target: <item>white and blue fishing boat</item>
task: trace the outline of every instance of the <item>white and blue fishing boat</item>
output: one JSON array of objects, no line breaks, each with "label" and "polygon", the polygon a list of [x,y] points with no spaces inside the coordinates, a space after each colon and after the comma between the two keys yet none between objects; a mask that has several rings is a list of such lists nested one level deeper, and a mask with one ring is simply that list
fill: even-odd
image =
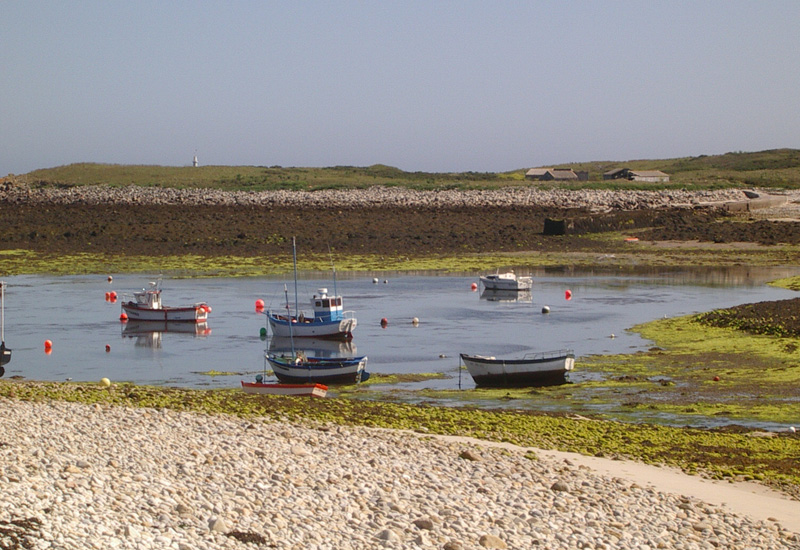
[{"label": "white and blue fishing boat", "polygon": [[295,291],[295,313],[291,315],[288,294],[284,310],[268,310],[266,313],[273,336],[284,337],[351,340],[357,323],[353,311],[344,311],[342,297],[336,294],[335,267],[334,271],[334,294],[329,296],[327,288],[322,288],[309,300],[314,314],[308,315],[299,309],[298,303],[297,280],[296,243],[292,238]]}]

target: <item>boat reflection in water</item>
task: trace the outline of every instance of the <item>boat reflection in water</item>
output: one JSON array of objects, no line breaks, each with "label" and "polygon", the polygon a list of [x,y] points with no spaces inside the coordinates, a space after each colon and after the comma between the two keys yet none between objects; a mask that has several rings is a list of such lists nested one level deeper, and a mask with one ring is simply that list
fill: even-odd
[{"label": "boat reflection in water", "polygon": [[343,341],[322,339],[300,338],[294,339],[294,347],[291,338],[273,336],[270,340],[268,350],[271,354],[285,354],[289,355],[297,352],[301,352],[308,357],[321,357],[328,358],[351,357],[355,355],[357,348],[353,341]]},{"label": "boat reflection in water", "polygon": [[163,333],[171,333],[191,335],[197,337],[206,337],[211,331],[206,322],[198,323],[173,322],[165,321],[129,321],[123,324],[122,331],[122,338],[135,338],[135,347],[144,347],[158,349],[162,348],[162,337]]},{"label": "boat reflection in water", "polygon": [[520,290],[484,289],[480,295],[480,299],[489,301],[508,302],[517,302],[532,303],[532,294],[530,290]]}]

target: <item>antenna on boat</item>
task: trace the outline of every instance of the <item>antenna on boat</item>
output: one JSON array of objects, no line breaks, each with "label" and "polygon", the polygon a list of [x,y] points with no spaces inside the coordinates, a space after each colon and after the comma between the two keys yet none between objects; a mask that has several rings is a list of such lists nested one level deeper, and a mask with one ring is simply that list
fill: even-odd
[{"label": "antenna on boat", "polygon": [[287,315],[289,331],[291,345],[292,351],[292,357],[295,357],[296,355],[293,338],[292,317],[288,310],[289,306],[288,297],[288,288],[286,284],[284,284],[284,289],[287,306]]},{"label": "antenna on boat", "polygon": [[332,266],[333,282],[333,287],[334,291],[333,294],[335,300],[338,295],[336,277],[336,270],[331,251],[330,245],[328,242],[328,249],[330,260]]}]

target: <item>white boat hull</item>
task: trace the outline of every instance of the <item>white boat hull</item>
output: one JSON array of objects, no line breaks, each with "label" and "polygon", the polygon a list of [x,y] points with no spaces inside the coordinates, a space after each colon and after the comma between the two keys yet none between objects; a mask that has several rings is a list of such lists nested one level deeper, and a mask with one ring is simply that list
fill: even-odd
[{"label": "white boat hull", "polygon": [[574,368],[574,352],[566,350],[550,352],[520,359],[498,359],[493,357],[475,356],[464,354],[460,355],[468,371],[478,386],[491,386],[500,387],[559,384],[566,382],[565,375]]},{"label": "white boat hull", "polygon": [[328,387],[322,384],[303,384],[259,383],[250,383],[242,381],[242,388],[245,393],[254,394],[274,395],[295,396],[326,397]]},{"label": "white boat hull", "polygon": [[513,291],[523,291],[532,289],[532,277],[518,277],[511,273],[509,274],[480,276],[480,280],[486,290]]},{"label": "white boat hull", "polygon": [[127,316],[129,320],[144,321],[179,322],[202,323],[207,321],[208,313],[208,307],[204,304],[182,307],[165,307],[154,309],[153,308],[141,307],[132,302],[128,302],[121,305],[123,311]]}]

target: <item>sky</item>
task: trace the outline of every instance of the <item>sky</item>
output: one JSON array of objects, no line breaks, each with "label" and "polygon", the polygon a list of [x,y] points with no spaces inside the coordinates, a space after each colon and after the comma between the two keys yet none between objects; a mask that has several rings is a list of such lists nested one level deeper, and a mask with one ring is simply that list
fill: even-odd
[{"label": "sky", "polygon": [[800,146],[800,3],[796,0],[686,0],[387,1],[241,1],[4,0],[0,7],[0,176],[81,162],[189,166],[196,154],[200,164],[313,167],[384,164],[410,171],[447,172],[499,172],[574,162],[661,159]]}]

